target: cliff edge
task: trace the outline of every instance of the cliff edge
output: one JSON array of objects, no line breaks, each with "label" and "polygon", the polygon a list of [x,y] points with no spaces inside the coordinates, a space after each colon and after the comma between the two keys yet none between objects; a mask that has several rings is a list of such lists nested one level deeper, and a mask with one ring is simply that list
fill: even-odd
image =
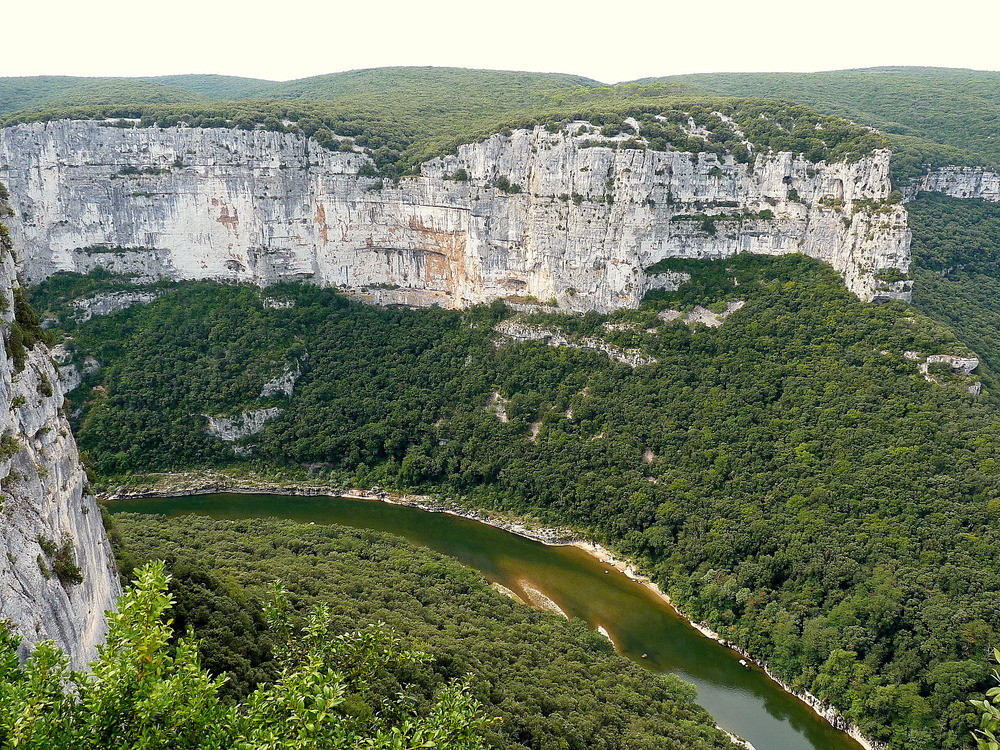
[{"label": "cliff edge", "polygon": [[538,300],[570,310],[606,310],[637,305],[647,290],[674,283],[644,271],[665,258],[724,258],[742,252],[765,254],[803,253],[830,263],[862,300],[908,298],[909,237],[906,209],[890,200],[889,151],[877,151],[852,162],[812,162],[791,153],[759,153],[748,164],[730,155],[650,150],[626,134],[603,139],[599,127],[580,121],[552,131],[541,126],[497,135],[421,165],[421,174],[394,182],[378,177],[367,154],[327,150],[300,135],[259,130],[118,127],[109,122],[65,121],[16,125],[0,131],[0,175],[16,197],[11,229],[23,247],[21,273],[32,284],[60,270],[86,272],[97,267],[143,279],[217,279],[261,284],[299,279],[354,290],[377,288],[381,298],[416,305],[463,306],[501,298]]},{"label": "cliff edge", "polygon": [[41,333],[19,287],[9,242],[0,256],[0,318],[3,322],[4,346],[0,348],[0,545],[6,553],[0,557],[0,620],[8,620],[14,632],[24,636],[23,649],[40,640],[53,640],[70,658],[74,668],[85,668],[96,655],[96,646],[103,641],[106,629],[104,612],[114,607],[120,588],[109,542],[94,498],[85,493],[86,477],[68,421],[62,409],[63,395],[56,369],[46,345],[34,339]]}]

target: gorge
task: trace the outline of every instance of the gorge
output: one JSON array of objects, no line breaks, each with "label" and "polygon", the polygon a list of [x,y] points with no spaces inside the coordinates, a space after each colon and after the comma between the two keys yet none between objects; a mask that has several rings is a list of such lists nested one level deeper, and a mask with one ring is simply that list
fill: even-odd
[{"label": "gorge", "polygon": [[673,673],[698,687],[698,701],[724,729],[750,742],[755,749],[780,748],[787,750],[858,750],[861,746],[813,713],[803,702],[784,692],[759,669],[745,666],[738,654],[699,633],[652,591],[581,548],[568,544],[543,544],[530,532],[515,533],[448,512],[435,512],[418,507],[346,497],[227,493],[176,497],[129,497],[128,493],[109,502],[111,512],[179,517],[198,515],[229,521],[248,518],[282,518],[310,524],[333,524],[392,533],[460,560],[524,603],[540,592],[563,616],[583,619],[591,629],[601,629],[622,654],[650,671]]},{"label": "gorge", "polygon": [[[967,701],[988,683],[987,649],[998,630],[992,598],[997,476],[990,284],[965,278],[991,258],[986,236],[999,196],[995,169],[920,163],[921,178],[907,189],[881,133],[781,105],[696,104],[631,106],[628,89],[614,112],[520,119],[409,152],[386,124],[337,130],[334,115],[311,122],[272,102],[255,121],[220,111],[97,112],[10,120],[0,131],[0,183],[10,186],[9,240],[0,277],[8,344],[0,360],[0,477],[3,473],[1,611],[30,642],[52,637],[83,667],[104,635],[101,613],[120,593],[110,551],[69,427],[70,420],[98,489],[186,470],[248,471],[342,487],[385,487],[573,529],[629,557],[699,621],[880,746],[918,750],[962,749],[976,718]],[[756,747],[845,748],[852,745],[753,671],[729,663],[714,677],[712,654],[685,673],[663,633],[701,654],[704,638],[687,639],[654,608],[617,629],[600,619],[628,618],[631,599],[608,595],[598,616],[578,590],[600,583],[582,579],[577,592],[537,591],[609,632],[621,651],[703,682],[708,706],[727,729],[768,725]],[[517,593],[519,582],[482,563],[490,551],[521,543],[502,538],[476,550],[469,527],[430,529],[418,543],[455,540],[456,555]],[[249,499],[239,518],[285,517],[366,527],[382,511],[256,511]],[[182,575],[208,563],[183,529],[164,549]],[[522,717],[559,734],[545,697]],[[726,743],[703,715],[691,742]],[[367,558],[350,544],[338,564],[362,570]],[[987,201],[968,220],[958,198]],[[425,521],[397,519],[383,528],[400,532]],[[418,564],[431,583],[439,568],[425,561]],[[142,521],[131,521],[132,542],[143,536]],[[744,684],[753,700],[721,683]]]}]

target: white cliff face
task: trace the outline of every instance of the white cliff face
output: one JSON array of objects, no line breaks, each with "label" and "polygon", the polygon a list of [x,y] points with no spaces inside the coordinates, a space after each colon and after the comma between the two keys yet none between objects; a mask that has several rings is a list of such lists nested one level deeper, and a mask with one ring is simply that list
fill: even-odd
[{"label": "white cliff face", "polygon": [[298,378],[301,374],[301,368],[297,362],[294,369],[287,365],[281,374],[268,381],[263,385],[259,395],[263,398],[275,396],[280,394],[286,397],[291,397],[293,393],[295,384]]},{"label": "white cliff face", "polygon": [[279,407],[270,407],[243,412],[231,417],[227,417],[204,415],[207,419],[206,432],[228,442],[233,442],[245,437],[260,433],[264,429],[266,422],[279,415],[283,410]]},{"label": "white cliff face", "polygon": [[158,292],[111,292],[97,294],[88,298],[77,300],[73,303],[79,312],[75,316],[77,322],[83,323],[95,316],[107,315],[130,307],[139,304],[148,304],[158,297]]},{"label": "white cliff face", "polygon": [[980,167],[968,167],[948,166],[931,172],[924,176],[918,185],[918,190],[943,193],[952,197],[980,199],[992,202],[1000,202],[1000,173]]},{"label": "white cliff face", "polygon": [[[379,301],[460,306],[502,298],[532,298],[575,310],[604,310],[637,305],[648,288],[664,282],[647,278],[643,269],[666,257],[723,258],[742,252],[773,255],[800,252],[830,263],[861,299],[907,298],[909,261],[909,235],[904,208],[889,203],[888,152],[878,152],[855,163],[813,164],[789,154],[761,155],[752,167],[708,154],[581,147],[582,138],[567,131],[523,130],[460,147],[458,154],[424,163],[421,175],[393,184],[357,174],[370,161],[360,153],[329,152],[299,136],[258,131],[186,128],[122,129],[92,122],[64,121],[13,126],[0,131],[0,176],[16,198],[12,229],[21,245],[21,272],[32,283],[60,270],[87,271],[98,266],[139,278],[216,279],[266,284],[297,279],[361,290],[375,286]],[[522,187],[520,193],[503,192],[494,186],[499,177]],[[469,180],[448,179],[464,168]],[[704,216],[726,216],[705,227]]]},{"label": "white cliff face", "polygon": [[[15,632],[25,637],[22,648],[25,653],[33,641],[52,640],[69,655],[74,668],[84,668],[96,655],[96,646],[103,641],[106,628],[104,611],[114,608],[120,589],[109,542],[95,500],[84,492],[86,478],[67,419],[62,411],[63,393],[59,375],[47,349],[40,344],[28,352],[23,369],[16,373],[15,363],[0,346],[0,549],[0,619],[9,619]],[[6,252],[0,263],[0,316],[7,325],[13,318],[13,290],[17,283],[13,261]],[[83,580],[75,583],[71,576],[60,577],[59,557],[78,566]]]},{"label": "white cliff face", "polygon": [[621,348],[595,337],[586,337],[576,340],[568,338],[565,333],[557,329],[538,327],[512,319],[500,321],[495,330],[504,338],[514,342],[541,341],[549,346],[573,348],[603,353],[611,359],[628,365],[633,368],[656,363],[656,358],[646,355],[638,348]]}]

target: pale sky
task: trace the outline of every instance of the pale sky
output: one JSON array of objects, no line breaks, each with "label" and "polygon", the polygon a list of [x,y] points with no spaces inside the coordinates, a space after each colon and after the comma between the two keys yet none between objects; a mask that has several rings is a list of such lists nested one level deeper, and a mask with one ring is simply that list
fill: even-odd
[{"label": "pale sky", "polygon": [[885,65],[921,65],[1000,70],[1000,0],[799,0],[672,2],[668,0],[492,0],[409,0],[298,2],[235,2],[228,0],[12,0],[3,4],[0,76],[45,75],[143,76],[186,73],[214,73],[283,80],[359,68],[395,65],[435,65],[576,73],[609,83],[649,76],[726,71],[809,71]]}]

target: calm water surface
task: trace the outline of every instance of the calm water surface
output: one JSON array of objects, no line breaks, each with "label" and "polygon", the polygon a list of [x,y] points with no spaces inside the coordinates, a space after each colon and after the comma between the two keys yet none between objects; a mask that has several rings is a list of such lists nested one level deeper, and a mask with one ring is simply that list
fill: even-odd
[{"label": "calm water surface", "polygon": [[653,671],[674,673],[698,687],[698,702],[711,713],[720,726],[749,740],[759,750],[859,750],[860,745],[816,716],[800,701],[784,692],[760,670],[739,665],[740,656],[698,633],[653,592],[578,548],[548,546],[484,524],[448,514],[371,501],[338,498],[271,495],[218,494],[172,498],[117,501],[110,504],[111,511],[170,515],[198,514],[220,519],[275,517],[319,524],[334,524],[395,533],[418,545],[449,555],[480,571],[488,579],[522,594],[525,583],[543,592],[571,616],[582,618],[594,629],[603,625],[622,654]]}]

